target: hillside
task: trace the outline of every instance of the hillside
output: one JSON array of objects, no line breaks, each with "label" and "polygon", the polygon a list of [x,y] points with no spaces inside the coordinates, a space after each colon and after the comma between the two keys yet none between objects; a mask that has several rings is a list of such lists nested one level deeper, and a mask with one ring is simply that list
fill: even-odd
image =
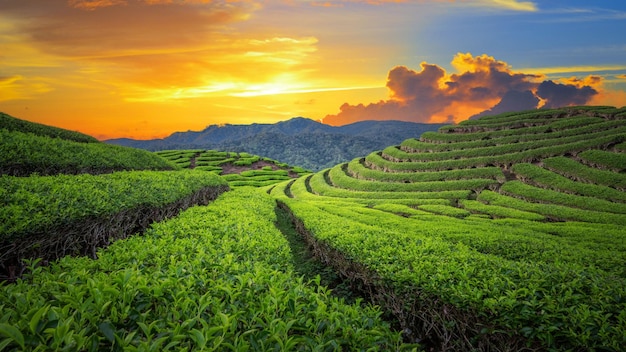
[{"label": "hillside", "polygon": [[[277,226],[276,201],[263,192],[249,186],[229,192],[229,185],[258,185],[298,176],[306,170],[244,153],[198,150],[161,152],[164,158],[170,158],[180,167],[194,170],[162,171],[119,171],[106,174],[0,176],[0,305],[3,311],[0,326],[0,351],[62,350],[78,351],[117,350],[249,350],[253,351],[376,348],[382,350],[409,350],[410,346],[402,343],[400,334],[382,320],[380,310],[356,302],[348,303],[333,296],[317,276],[303,277],[293,263],[295,259],[288,241]],[[70,155],[80,164],[88,154],[70,141],[5,129],[1,144],[25,140],[31,149],[17,149],[18,160],[29,166],[33,157],[43,159],[44,151],[31,147],[48,148],[52,145],[63,155]],[[51,169],[67,170],[66,160],[50,154],[47,162]],[[110,159],[120,165],[128,159],[125,153],[113,153]],[[152,158],[162,159],[152,152],[136,151]],[[109,150],[131,150],[123,147],[104,145]]]},{"label": "hillside", "polygon": [[188,207],[207,203],[229,188],[224,179],[211,173],[184,171],[176,164],[148,151],[102,143],[91,137],[75,132],[25,121],[0,113],[0,280],[16,280],[26,270],[27,260],[38,260],[44,263],[69,255],[87,255],[95,259],[97,249],[108,245],[113,241],[145,230],[151,223],[172,217]]},{"label": "hillside", "polygon": [[607,107],[574,107],[487,116],[425,133],[418,139],[408,139],[400,144],[268,189],[291,214],[297,229],[322,260],[331,265],[356,287],[370,294],[371,300],[393,314],[411,341],[417,341],[434,350],[521,350],[525,348],[564,350],[622,350],[626,328],[626,168],[626,110]]},{"label": "hillside", "polygon": [[41,136],[57,138],[79,142],[91,143],[99,141],[93,137],[77,132],[55,127],[27,121],[16,118],[4,113],[0,112],[0,129],[4,129],[8,131],[15,131],[25,133],[31,133],[38,136]]},{"label": "hillside", "polygon": [[36,173],[40,175],[73,174],[87,173],[92,174],[108,173],[116,171],[129,170],[174,170],[176,166],[152,153],[132,148],[109,145],[98,141],[94,138],[80,133],[17,119],[0,112],[0,175],[26,176]]},{"label": "hillside", "polygon": [[[191,206],[208,203],[231,186],[264,186],[310,173],[303,169],[249,154],[211,151],[169,151],[154,153],[134,148],[104,144],[89,136],[58,128],[25,121],[0,113],[0,206],[0,280],[15,280],[25,268],[23,261],[37,258],[46,262],[68,255],[88,255],[95,258],[97,248],[105,247],[114,240],[142,231],[152,223],[166,219]],[[184,173],[163,171],[187,169]],[[195,168],[197,172],[185,172]]]},{"label": "hillside", "polygon": [[305,118],[294,118],[290,120],[271,124],[231,125],[212,125],[201,131],[177,132],[166,138],[151,140],[114,139],[105,141],[107,143],[144,149],[153,151],[173,149],[213,149],[249,153],[264,156],[290,164],[313,170],[319,170],[354,158],[402,141],[407,138],[417,136],[426,131],[433,131],[443,125],[437,124],[424,124],[396,121],[365,121],[338,127],[330,126]]},{"label": "hillside", "polygon": [[[317,172],[263,187],[227,187],[225,177],[214,174],[221,165],[257,162],[255,155],[201,149],[158,152],[181,166],[199,170],[118,172],[108,175],[0,176],[2,252],[12,255],[0,267],[13,283],[0,285],[3,319],[0,323],[0,346],[9,351],[52,349],[81,350],[269,350],[494,351],[623,351],[626,330],[626,108],[586,106],[493,115],[440,128]],[[81,254],[92,258],[66,256],[48,261],[23,260],[25,249],[38,253]],[[92,245],[127,236],[142,228],[143,236],[131,236],[98,250]],[[176,217],[146,226],[145,216],[164,215]],[[178,214],[181,205],[193,207]]]},{"label": "hillside", "polygon": [[278,161],[243,152],[239,153],[233,152],[223,152],[212,150],[168,150],[155,152],[162,157],[174,163],[181,168],[205,171],[214,173],[222,176],[228,182],[230,187],[249,186],[258,187],[270,185],[302,176],[312,172],[298,167],[293,167]]}]

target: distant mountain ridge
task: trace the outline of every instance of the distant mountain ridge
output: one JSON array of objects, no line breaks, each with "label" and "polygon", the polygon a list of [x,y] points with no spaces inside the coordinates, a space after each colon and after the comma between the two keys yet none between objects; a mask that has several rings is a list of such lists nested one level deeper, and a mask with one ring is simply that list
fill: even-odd
[{"label": "distant mountain ridge", "polygon": [[343,126],[332,126],[302,117],[297,117],[273,124],[227,125],[211,125],[201,131],[176,132],[166,138],[149,140],[137,140],[124,138],[107,140],[106,143],[126,146],[155,151],[173,149],[213,149],[244,152],[260,155],[313,170],[318,170],[365,155],[388,146],[400,143],[407,138],[417,138],[425,131],[435,131],[444,124],[427,124],[398,121],[363,121]]}]

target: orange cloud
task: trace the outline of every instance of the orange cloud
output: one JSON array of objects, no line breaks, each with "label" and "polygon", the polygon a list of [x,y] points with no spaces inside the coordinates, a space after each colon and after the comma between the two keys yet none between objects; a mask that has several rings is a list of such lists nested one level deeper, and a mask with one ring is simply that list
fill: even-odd
[{"label": "orange cloud", "polygon": [[127,1],[123,0],[69,0],[68,5],[75,8],[89,10],[94,10],[98,8],[119,5],[125,5]]},{"label": "orange cloud", "polygon": [[342,104],[339,114],[326,116],[322,121],[332,125],[341,125],[362,120],[401,120],[419,122],[457,122],[478,114],[530,109],[538,107],[554,107],[570,105],[583,105],[591,100],[598,92],[595,87],[599,87],[602,79],[596,76],[590,76],[582,79],[570,78],[561,83],[546,80],[540,75],[513,72],[507,63],[486,55],[475,57],[468,53],[458,53],[451,62],[457,73],[447,74],[444,69],[434,64],[422,63],[420,71],[415,71],[403,66],[394,67],[388,74],[387,86],[390,99],[367,105],[361,104],[356,105]]},{"label": "orange cloud", "polygon": [[[228,26],[247,20],[261,6],[248,1],[168,0],[72,0],[68,2],[57,0],[42,2],[35,0],[22,0],[16,3],[0,2],[0,12],[11,17],[15,34],[27,39],[29,44],[48,57],[60,58],[66,64],[71,63],[73,72],[81,72],[81,81],[94,83],[116,90],[123,99],[130,101],[163,101],[200,96],[223,91],[234,94],[257,89],[262,84],[287,90],[291,88],[307,89],[302,83],[295,87],[293,82],[306,82],[301,76],[306,75],[312,68],[310,56],[317,50],[317,37],[268,36],[259,31],[248,36],[229,34]],[[13,71],[24,72],[19,60],[15,60]],[[58,84],[66,84],[68,75]],[[30,21],[31,17],[37,17],[38,21]]]},{"label": "orange cloud", "polygon": [[577,77],[571,77],[558,80],[568,85],[572,85],[578,88],[582,88],[588,86],[595,88],[599,88],[602,84],[602,77],[598,76],[590,75],[581,79]]},{"label": "orange cloud", "polygon": [[[45,52],[65,57],[112,59],[118,57],[167,52],[183,48],[189,51],[206,47],[207,40],[214,39],[222,30],[224,25],[246,19],[257,5],[235,4],[219,1],[193,5],[182,3],[164,4],[166,3],[151,4],[141,1],[126,2],[118,0],[76,1],[70,6],[62,6],[56,1],[21,0],[18,5],[8,5],[0,4],[0,10],[12,14],[14,18],[20,18],[19,29],[30,36],[34,45]],[[30,21],[31,17],[37,17],[37,21]]]},{"label": "orange cloud", "polygon": [[42,93],[48,92],[52,89],[48,85],[41,81],[30,80],[30,81],[25,80],[23,76],[19,75],[13,75],[11,76],[0,76],[0,90],[2,93],[0,96],[0,102],[19,99],[32,99],[36,95]]}]

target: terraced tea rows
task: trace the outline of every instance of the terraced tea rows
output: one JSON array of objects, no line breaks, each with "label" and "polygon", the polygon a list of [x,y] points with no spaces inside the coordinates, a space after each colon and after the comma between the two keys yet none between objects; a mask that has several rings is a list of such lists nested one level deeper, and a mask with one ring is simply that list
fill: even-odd
[{"label": "terraced tea rows", "polygon": [[460,123],[366,156],[294,181],[266,188],[290,209],[303,234],[327,262],[371,292],[373,300],[392,311],[413,338],[439,349],[516,349],[531,348],[620,350],[626,343],[626,200],[624,194],[626,159],[622,146],[626,138],[626,109],[576,107],[564,109],[498,115]]},{"label": "terraced tea rows", "polygon": [[339,350],[352,351],[409,350],[415,346],[403,345],[399,333],[391,331],[387,323],[381,320],[381,310],[358,303],[350,305],[334,297],[316,281],[307,282],[295,274],[288,242],[276,227],[275,201],[266,194],[250,188],[225,193],[211,205],[189,209],[176,218],[153,226],[146,234],[119,241],[99,253],[99,260],[66,257],[51,267],[37,267],[23,280],[8,286],[0,286],[0,350],[61,350],[84,351],[115,350],[142,351],[196,350],[209,351],[316,351]]},{"label": "terraced tea rows", "polygon": [[0,280],[14,280],[23,270],[22,260],[38,258],[47,262],[68,255],[88,255],[95,259],[97,248],[105,246],[117,239],[126,237],[144,230],[153,222],[170,218],[188,207],[200,204],[206,204],[228,189],[226,182],[217,175],[189,170],[163,172],[147,171],[119,172],[102,175],[67,175],[22,177],[0,176]]},{"label": "terraced tea rows", "polygon": [[[233,184],[267,184],[291,178],[304,170],[246,154],[193,151],[173,152],[169,155],[183,167],[238,170],[239,174],[218,175],[196,170],[115,172],[104,175],[31,175],[26,166],[36,154],[18,148],[13,155],[24,162],[15,168],[28,178],[0,175],[0,351],[49,350],[89,351],[110,350],[158,351],[165,350],[413,350],[415,346],[402,344],[400,333],[391,331],[378,309],[358,302],[349,305],[333,296],[320,283],[320,276],[308,282],[294,272],[289,244],[276,225],[276,202],[268,195],[249,189],[230,192],[210,207],[195,207],[168,222],[153,223],[173,216],[189,206],[206,204],[228,189],[226,178]],[[71,132],[17,122],[14,130],[0,130],[13,138],[0,140],[3,148],[10,149],[11,140],[32,146],[32,140],[44,140],[46,145],[58,145],[59,154],[70,155],[74,165],[89,161],[90,153],[74,153],[76,145],[100,145],[66,140],[77,136]],[[111,159],[120,166],[129,153],[112,153]],[[65,167],[61,159],[47,158],[51,168]],[[136,150],[139,154],[172,166],[156,155]],[[106,146],[111,150],[136,151],[131,149]],[[53,139],[38,134],[60,134]],[[148,228],[144,236],[131,236]],[[97,249],[114,241],[107,249]]]},{"label": "terraced tea rows", "polygon": [[243,152],[239,153],[233,152],[227,152],[212,150],[172,150],[156,152],[157,154],[169,160],[182,168],[187,168],[212,172],[223,176],[229,183],[230,187],[247,186],[252,186],[257,187],[271,185],[286,180],[298,177],[311,172],[299,167],[291,167],[284,163]]},{"label": "terraced tea rows", "polygon": [[[146,214],[179,209],[179,204],[208,186],[221,192],[229,185],[269,185],[260,189],[242,188],[222,194],[213,205],[189,209],[175,219],[152,225],[144,234],[119,241],[86,257],[66,257],[44,266],[39,259],[31,261],[25,276],[10,284],[0,283],[0,350],[365,350],[406,350],[418,343],[428,350],[490,350],[621,351],[626,344],[626,201],[625,192],[626,110],[607,107],[579,107],[498,115],[462,123],[313,174],[249,154],[198,150],[160,152],[180,167],[208,171],[133,172],[104,175],[1,177],[0,199],[4,200],[2,233],[11,240],[0,244],[15,254],[24,246],[48,251],[36,241],[57,224],[78,226],[66,237],[55,235],[55,248],[78,253],[85,234],[101,235],[100,229],[116,232],[128,213],[147,224]],[[392,332],[378,309],[333,299],[317,279],[307,282],[295,275],[289,243],[274,224],[288,212],[298,232],[321,260],[331,265],[358,291],[395,318],[400,330]],[[123,231],[134,232],[134,223]]]}]

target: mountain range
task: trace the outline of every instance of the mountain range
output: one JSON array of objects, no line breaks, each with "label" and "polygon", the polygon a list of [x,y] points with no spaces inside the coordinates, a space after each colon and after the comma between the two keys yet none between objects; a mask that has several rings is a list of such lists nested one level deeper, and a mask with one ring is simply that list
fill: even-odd
[{"label": "mountain range", "polygon": [[211,125],[201,131],[176,132],[164,139],[138,140],[125,138],[105,140],[106,143],[154,151],[176,149],[211,149],[244,152],[263,156],[316,171],[332,166],[392,145],[398,144],[406,139],[419,137],[423,132],[436,130],[445,125],[441,124],[428,124],[397,121],[364,121],[342,126],[330,126],[304,117],[297,117],[273,124],[226,125]]}]

